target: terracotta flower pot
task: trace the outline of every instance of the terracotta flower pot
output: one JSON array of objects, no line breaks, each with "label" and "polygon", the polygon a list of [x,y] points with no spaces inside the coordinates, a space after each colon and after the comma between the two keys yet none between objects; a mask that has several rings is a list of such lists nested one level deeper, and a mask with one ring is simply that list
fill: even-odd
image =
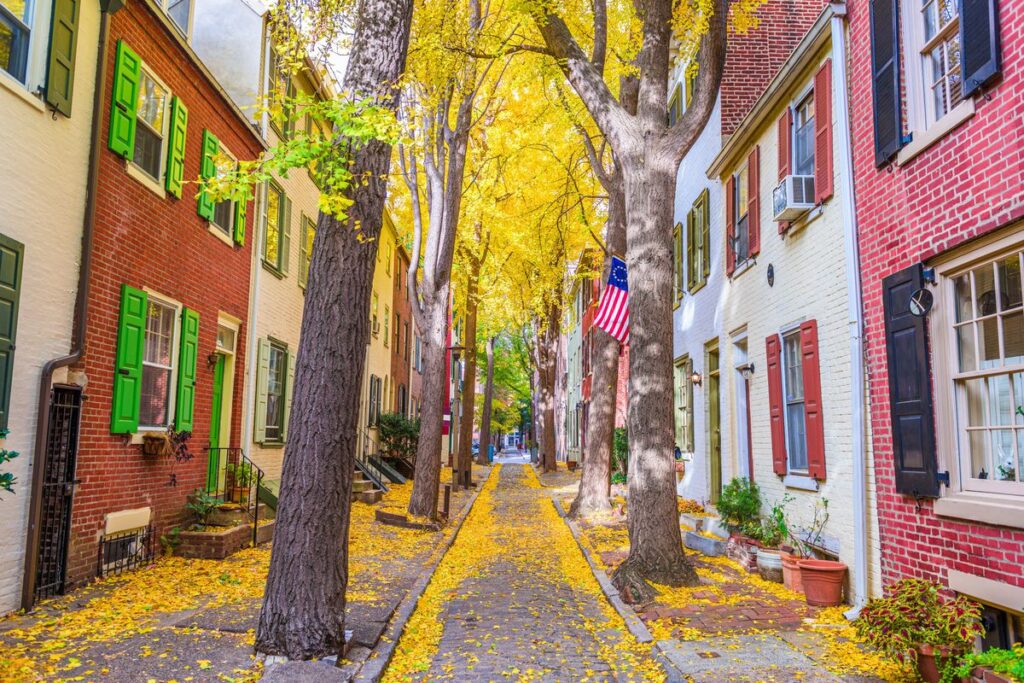
[{"label": "terracotta flower pot", "polygon": [[802,558],[799,556],[791,554],[782,556],[783,568],[783,583],[786,588],[795,592],[800,593],[804,592],[802,580],[802,575],[799,563]]},{"label": "terracotta flower pot", "polygon": [[927,683],[939,683],[942,677],[939,666],[939,659],[945,659],[951,657],[954,653],[951,648],[945,646],[939,647],[920,643],[917,647],[917,668],[921,679]]},{"label": "terracotta flower pot", "polygon": [[797,562],[800,569],[803,588],[807,605],[829,607],[841,604],[844,578],[848,567],[841,562],[813,559],[802,559]]}]

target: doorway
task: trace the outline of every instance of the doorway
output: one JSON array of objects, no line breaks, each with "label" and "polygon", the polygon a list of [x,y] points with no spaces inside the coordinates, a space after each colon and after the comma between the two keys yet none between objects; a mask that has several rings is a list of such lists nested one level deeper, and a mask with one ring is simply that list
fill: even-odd
[{"label": "doorway", "polygon": [[213,364],[213,376],[209,432],[209,441],[206,489],[211,493],[219,490],[225,466],[228,460],[226,456],[230,443],[233,396],[235,353],[238,330],[237,323],[221,318],[218,322],[215,357]]},{"label": "doorway", "polygon": [[753,481],[753,468],[752,445],[750,426],[750,376],[753,370],[748,360],[748,350],[747,339],[745,334],[733,338],[733,363],[734,367],[733,384],[735,405],[736,427],[734,435],[738,462],[739,475]]},{"label": "doorway", "polygon": [[710,499],[713,505],[718,502],[722,489],[721,425],[720,384],[719,349],[717,340],[713,340],[705,346],[705,360],[707,388],[706,397],[708,408],[709,477],[710,481]]}]

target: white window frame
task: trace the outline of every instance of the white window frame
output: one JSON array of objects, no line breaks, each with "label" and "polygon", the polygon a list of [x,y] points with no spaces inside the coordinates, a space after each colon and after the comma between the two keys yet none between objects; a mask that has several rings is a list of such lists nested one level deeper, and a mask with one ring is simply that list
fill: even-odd
[{"label": "white window frame", "polygon": [[[235,200],[229,198],[225,200],[229,205],[228,226],[222,226],[214,220],[208,221],[210,230],[218,237],[232,245],[236,212]],[[223,144],[218,141],[218,153],[227,157],[237,166],[238,160]],[[217,204],[224,203],[214,201],[214,217],[216,213]],[[220,173],[220,169],[218,167],[215,172]]]},{"label": "white window frame", "polygon": [[[168,147],[167,143],[168,139],[171,113],[171,102],[173,98],[173,93],[163,80],[144,62],[140,62],[140,76],[144,74],[151,79],[164,90],[166,94],[162,119],[162,125],[159,163],[157,177],[153,176],[134,160],[134,151],[131,158],[125,160],[126,168],[131,176],[140,181],[162,197],[166,196],[164,187]],[[146,123],[137,111],[136,116],[136,126],[143,125],[155,130]],[[141,77],[139,87],[141,93]]]},{"label": "white window frame", "polygon": [[[283,434],[287,417],[286,412],[287,408],[285,404],[287,395],[288,371],[288,364],[291,359],[289,348],[287,344],[273,337],[268,337],[269,346],[268,357],[267,388],[267,403],[269,407],[270,387],[270,376],[269,363],[270,355],[276,352],[283,354],[283,367],[281,371],[280,408],[278,418],[279,424],[274,426],[279,432],[275,437],[265,436],[265,442],[272,444],[281,444],[285,442],[285,434]],[[269,415],[264,415],[265,425],[265,430],[269,430],[271,425],[266,421]]]},{"label": "white window frame", "polygon": [[[786,451],[786,463],[787,473],[796,477],[809,477],[809,452],[807,468],[802,469],[794,468],[791,463],[792,451],[790,440],[789,413],[790,409],[790,403],[787,398],[787,380],[786,337],[796,335],[798,347],[801,343],[800,334],[800,323],[796,322],[779,330],[780,363],[782,391],[781,399],[783,404],[783,417]],[[806,395],[800,402],[804,407],[804,415],[806,420]],[[807,454],[807,435],[805,429],[804,436],[804,450]],[[800,375],[802,380],[804,370],[801,357],[801,371]]]},{"label": "white window frame", "polygon": [[[1024,245],[1018,226],[1018,230],[1004,237],[984,239],[972,249],[957,250],[950,260],[935,266],[936,286],[936,301],[928,320],[930,337],[933,343],[932,362],[935,392],[936,445],[940,468],[950,471],[951,483],[947,494],[981,497],[997,504],[1000,499],[1016,509],[1017,519],[1024,504],[1024,481],[1008,482],[991,479],[981,480],[970,476],[971,460],[961,413],[962,388],[956,386],[957,377],[980,377],[1024,371],[1024,364],[1020,364],[970,372],[959,372],[959,356],[954,330],[956,315],[955,278],[966,272],[1023,251]],[[1018,521],[1014,526],[1023,526],[1024,522]],[[1024,479],[1020,472],[1017,479]]]},{"label": "white window frame", "polygon": [[[282,273],[286,268],[288,255],[283,252],[283,240],[286,229],[287,213],[285,209],[288,200],[286,191],[280,183],[274,180],[268,180],[264,185],[261,221],[261,260],[264,266],[280,277],[284,277]],[[278,232],[277,243],[278,254],[275,260],[269,259],[267,252],[269,233],[269,197],[272,192],[276,192],[279,197],[277,213],[277,228]]]},{"label": "white window frame", "polygon": [[[797,113],[800,105],[810,96],[817,97],[817,93],[814,92],[814,86],[813,81],[802,89],[796,97],[790,102],[789,107],[791,112],[789,141],[790,145],[790,172],[794,175],[807,175],[809,174],[797,174]],[[815,121],[811,125],[811,140],[812,170],[809,175],[813,176],[817,163],[815,141]]]},{"label": "white window frame", "polygon": [[[747,263],[753,261],[750,254],[749,201],[749,178],[746,159],[743,163],[733,174],[733,191],[732,196],[726,199],[733,204],[733,218],[734,222],[733,229],[734,234],[733,239],[734,277]],[[744,216],[748,220],[744,228],[746,232],[746,253],[743,259],[739,260],[739,253],[737,249],[741,220]],[[746,195],[747,201],[740,202],[741,195]]]},{"label": "white window frame", "polygon": [[24,79],[20,79],[4,69],[0,69],[0,82],[18,96],[39,109],[45,109],[39,90],[45,85],[49,46],[49,29],[53,3],[40,0],[26,0],[30,6],[27,21],[22,21],[21,17],[16,18],[28,29],[28,46],[26,52],[25,74]]},{"label": "white window frame", "polygon": [[176,396],[179,362],[182,303],[145,289],[148,297],[143,349],[143,367],[155,365],[145,361],[145,353],[148,334],[148,304],[154,302],[174,310],[173,327],[171,343],[171,361],[170,370],[166,424],[162,425],[144,425],[141,421],[141,408],[138,433],[166,431],[169,424],[173,424],[176,417]]},{"label": "white window frame", "polygon": [[187,41],[190,42],[192,32],[194,15],[196,0],[189,0],[189,14],[186,27],[181,27],[170,15],[169,7],[171,0],[157,0],[157,2],[172,25],[177,30],[183,31],[183,34]]}]

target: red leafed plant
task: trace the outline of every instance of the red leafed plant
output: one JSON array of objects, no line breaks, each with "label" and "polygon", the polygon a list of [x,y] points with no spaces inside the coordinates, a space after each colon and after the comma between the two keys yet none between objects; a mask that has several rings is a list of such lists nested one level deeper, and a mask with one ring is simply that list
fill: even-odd
[{"label": "red leafed plant", "polygon": [[976,637],[985,634],[980,619],[982,606],[965,596],[948,597],[942,594],[942,586],[936,582],[923,579],[902,579],[889,586],[885,597],[873,599],[864,607],[855,623],[858,631],[868,643],[890,656],[903,661],[917,658],[919,645],[927,645],[944,654],[939,667],[954,663],[972,647]]}]

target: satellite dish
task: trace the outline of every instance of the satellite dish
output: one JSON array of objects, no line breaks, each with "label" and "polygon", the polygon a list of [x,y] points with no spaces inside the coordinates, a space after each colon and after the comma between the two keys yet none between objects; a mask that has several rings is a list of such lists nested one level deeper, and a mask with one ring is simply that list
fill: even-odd
[{"label": "satellite dish", "polygon": [[909,310],[912,315],[919,318],[927,315],[930,311],[934,302],[934,298],[932,292],[926,288],[922,288],[917,290],[911,295],[909,303]]}]

